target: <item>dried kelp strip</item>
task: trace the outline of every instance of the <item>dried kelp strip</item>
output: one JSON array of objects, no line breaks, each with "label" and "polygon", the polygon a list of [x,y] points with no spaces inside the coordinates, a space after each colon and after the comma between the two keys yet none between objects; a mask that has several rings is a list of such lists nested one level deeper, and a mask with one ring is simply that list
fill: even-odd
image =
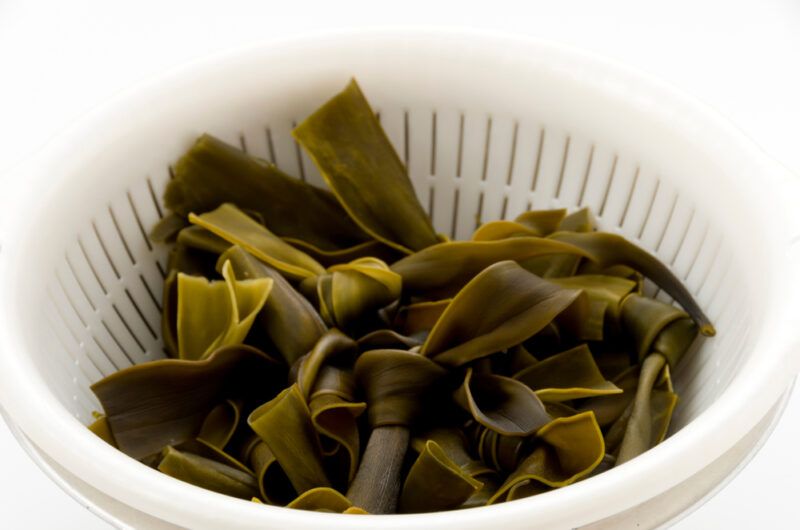
[{"label": "dried kelp strip", "polygon": [[224,449],[231,440],[237,427],[241,419],[241,403],[233,400],[227,399],[212,409],[206,417],[197,436],[197,439],[219,449]]},{"label": "dried kelp strip", "polygon": [[256,316],[264,305],[272,289],[273,281],[268,278],[237,280],[230,263],[226,262],[222,268],[223,281],[210,281],[201,277],[179,274],[178,279],[177,332],[179,358],[195,360],[204,358],[219,347],[241,343],[248,333]]},{"label": "dried kelp strip", "polygon": [[524,212],[513,221],[491,221],[483,224],[472,234],[472,241],[485,241],[505,239],[511,237],[523,237],[527,236],[544,237],[558,230],[566,215],[566,209],[558,209],[554,210],[541,210]]},{"label": "dried kelp strip", "polygon": [[568,308],[579,298],[580,291],[560,288],[529,273],[514,262],[506,261],[489,266],[465,286],[447,307],[426,340],[421,352],[441,364],[458,366],[518,344],[535,334]]},{"label": "dried kelp strip", "polygon": [[528,436],[551,420],[541,401],[531,389],[518,381],[503,376],[491,374],[474,374],[472,368],[468,368],[464,381],[454,395],[454,401],[472,415],[473,419],[482,425],[500,434],[511,436]]},{"label": "dried kelp strip", "polygon": [[243,455],[255,474],[261,498],[271,504],[280,505],[286,505],[298,495],[288,477],[267,445],[256,436],[256,442],[249,451],[245,451]]},{"label": "dried kelp strip", "polygon": [[273,281],[273,287],[259,316],[262,326],[271,341],[286,361],[290,365],[314,346],[327,328],[316,309],[275,269],[259,261],[241,247],[233,246],[220,256],[219,262],[229,261],[237,277],[244,279],[269,278]]},{"label": "dried kelp strip", "polygon": [[365,241],[349,247],[333,250],[324,250],[305,241],[293,238],[283,237],[284,241],[297,248],[314,259],[326,268],[338,264],[348,263],[357,259],[369,257],[376,258],[387,263],[391,263],[403,257],[405,254],[377,240],[373,240]]},{"label": "dried kelp strip", "polygon": [[352,79],[345,89],[331,99],[295,128],[293,135],[309,154],[330,187],[352,219],[377,240],[405,252],[415,251],[436,244],[439,240],[426,213],[419,202],[406,170],[356,82]]},{"label": "dried kelp strip", "polygon": [[438,511],[452,509],[461,505],[482,487],[483,483],[475,479],[449,458],[439,445],[433,440],[428,440],[407,475],[399,500],[398,511],[402,513],[416,513]]},{"label": "dried kelp strip", "polygon": [[707,336],[712,336],[716,333],[713,325],[683,284],[665,265],[652,255],[620,236],[615,234],[600,232],[585,233],[567,232],[559,232],[550,236],[556,240],[569,243],[578,247],[589,253],[593,261],[602,265],[612,265],[619,264],[626,265],[640,272],[650,279],[681,305],[692,317],[698,325],[701,333]]},{"label": "dried kelp strip", "polygon": [[319,278],[317,289],[321,315],[330,325],[346,329],[366,314],[371,314],[395,301],[400,297],[402,285],[401,277],[380,260],[375,258],[360,258],[350,263],[335,265],[329,268],[327,273]]},{"label": "dried kelp strip", "polygon": [[213,491],[245,499],[249,499],[258,494],[257,484],[253,475],[206,458],[177,450],[171,447],[165,447],[161,461],[158,466],[158,470],[173,477],[197,486]]},{"label": "dried kelp strip", "polygon": [[514,375],[514,379],[523,383],[535,391],[536,395],[543,401],[565,401],[582,398],[622,393],[622,390],[611,382],[606,380],[600,372],[587,345],[582,344],[576,347],[553,356],[526,368]]},{"label": "dried kelp strip", "polygon": [[129,367],[100,380],[91,387],[103,407],[110,428],[119,449],[134,458],[142,458],[162,450],[165,446],[178,443],[195,437],[210,410],[227,395],[238,395],[256,400],[268,399],[279,390],[282,371],[278,362],[264,353],[250,346],[237,345],[220,348],[202,361],[166,359]]},{"label": "dried kelp strip", "polygon": [[400,307],[394,319],[393,327],[401,333],[410,336],[417,336],[421,334],[427,334],[434,326],[450,303],[452,299],[443,299],[445,300],[419,302],[410,304]]},{"label": "dried kelp strip", "polygon": [[409,426],[417,418],[425,405],[426,397],[435,383],[446,375],[446,370],[430,359],[420,354],[401,350],[371,350],[360,355],[355,364],[355,377],[366,398],[369,407],[367,412],[372,426],[396,425]]},{"label": "dried kelp strip", "polygon": [[322,452],[318,435],[313,425],[310,411],[297,384],[283,390],[277,397],[253,411],[248,418],[248,423],[256,434],[265,442],[288,477],[298,494],[317,487],[330,487],[330,482],[325,472],[322,460]]},{"label": "dried kelp strip", "polygon": [[179,159],[174,168],[175,178],[168,183],[164,196],[165,207],[185,218],[191,213],[200,214],[215,209],[224,203],[231,202],[242,208],[259,212],[270,229],[280,236],[299,239],[326,250],[334,250],[366,241],[367,236],[348,216],[331,193],[287,175],[268,162],[248,155],[212,136],[205,134]]},{"label": "dried kelp strip", "polygon": [[320,487],[311,489],[300,495],[287,505],[288,508],[292,508],[313,511],[336,513],[343,513],[352,508],[352,503],[343,495],[334,489],[325,487]]},{"label": "dried kelp strip", "polygon": [[489,503],[504,499],[511,488],[522,481],[529,480],[551,487],[562,487],[570,484],[592,472],[601,462],[605,454],[605,448],[602,434],[591,412],[586,412],[570,417],[556,419],[539,430],[536,435],[537,445],[533,451],[506,480]]},{"label": "dried kelp strip", "polygon": [[538,256],[558,254],[572,254],[583,257],[589,257],[588,253],[575,246],[546,238],[526,237],[520,237],[495,241],[455,241],[440,243],[406,257],[392,264],[391,269],[402,276],[404,292],[411,295],[421,295],[431,299],[440,299],[449,297],[455,294],[474,277],[489,266],[502,261],[510,260],[519,262]]},{"label": "dried kelp strip", "polygon": [[189,219],[193,224],[200,226],[232,244],[239,245],[257,258],[280,271],[290,279],[300,280],[324,273],[324,268],[311,257],[287,243],[264,226],[260,224],[231,203],[224,203],[214,210],[198,215],[190,212]]}]

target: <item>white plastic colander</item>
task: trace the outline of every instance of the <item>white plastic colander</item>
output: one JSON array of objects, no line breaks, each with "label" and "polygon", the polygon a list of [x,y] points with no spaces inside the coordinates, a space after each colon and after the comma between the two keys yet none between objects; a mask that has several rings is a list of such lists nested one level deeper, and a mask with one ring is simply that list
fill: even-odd
[{"label": "white plastic colander", "polygon": [[[800,263],[800,183],[715,113],[647,77],[588,55],[531,40],[457,31],[395,31],[338,33],[267,44],[202,61],[121,96],[60,137],[16,177],[25,191],[2,205],[9,210],[7,226],[0,237],[0,403],[37,458],[61,482],[118,525],[240,529],[393,528],[436,529],[521,528],[567,528],[607,521],[645,506],[668,512],[662,501],[727,455],[735,464],[746,456],[797,371],[800,330],[798,267]],[[591,206],[602,229],[623,234],[658,256],[682,279],[718,328],[718,337],[701,341],[674,374],[680,399],[670,438],[656,448],[618,468],[566,488],[519,501],[472,510],[403,516],[339,516],[258,505],[196,488],[156,472],[108,446],[85,428],[98,404],[88,385],[120,368],[163,357],[159,319],[166,250],[148,241],[148,229],[165,213],[160,199],[173,163],[198,135],[206,131],[278,164],[285,172],[319,185],[323,181],[310,161],[289,136],[294,125],[347,83],[356,76],[408,168],[418,194],[440,232],[465,239],[480,221],[512,217],[529,208]]]}]

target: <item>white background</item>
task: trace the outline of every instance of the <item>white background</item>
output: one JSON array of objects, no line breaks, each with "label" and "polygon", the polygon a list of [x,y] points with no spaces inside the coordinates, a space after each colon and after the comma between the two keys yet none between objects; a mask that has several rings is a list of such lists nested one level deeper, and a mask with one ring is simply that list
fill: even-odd
[{"label": "white background", "polygon": [[[78,0],[50,4],[0,0],[0,183],[4,186],[25,184],[5,181],[12,168],[43,145],[53,134],[98,103],[131,84],[183,62],[219,50],[314,29],[406,25],[478,27],[533,35],[596,51],[655,74],[712,105],[734,121],[772,155],[800,174],[800,3],[795,0],[736,1],[680,0],[659,3],[633,0],[510,2],[496,0],[447,2],[405,0],[392,2],[313,1],[209,2],[93,2]],[[718,496],[674,527],[683,530],[722,528],[800,529],[800,507],[797,502],[796,477],[800,468],[800,393],[796,392],[776,432],[750,465]],[[0,426],[0,528],[53,528],[86,530],[108,528],[51,484],[15,444],[4,424]]]}]

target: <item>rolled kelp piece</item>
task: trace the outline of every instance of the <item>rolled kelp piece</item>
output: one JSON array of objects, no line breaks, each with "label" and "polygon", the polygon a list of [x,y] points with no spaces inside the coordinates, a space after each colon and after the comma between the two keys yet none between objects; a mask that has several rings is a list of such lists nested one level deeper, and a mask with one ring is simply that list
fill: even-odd
[{"label": "rolled kelp piece", "polygon": [[445,375],[446,371],[431,360],[419,354],[401,350],[371,350],[363,353],[355,363],[356,380],[365,393],[368,406],[367,412],[372,430],[357,473],[346,495],[355,505],[373,514],[393,513],[396,509],[401,483],[400,470],[409,444],[409,427],[419,415],[433,384]]},{"label": "rolled kelp piece", "polygon": [[372,314],[395,301],[400,297],[402,285],[401,277],[380,260],[375,258],[360,258],[350,263],[331,266],[326,273],[318,277],[317,290],[321,316],[332,326],[347,329],[365,315]]},{"label": "rolled kelp piece", "polygon": [[630,408],[630,416],[626,419],[625,432],[619,448],[616,465],[620,465],[637,456],[659,442],[667,430],[662,425],[665,421],[667,426],[676,400],[668,396],[661,400],[662,406],[655,411],[651,402],[654,386],[667,365],[675,367],[697,337],[698,328],[694,321],[685,313],[665,303],[631,294],[623,303],[621,316],[623,327],[630,335],[634,341],[635,349],[641,360],[641,368],[635,396]]}]

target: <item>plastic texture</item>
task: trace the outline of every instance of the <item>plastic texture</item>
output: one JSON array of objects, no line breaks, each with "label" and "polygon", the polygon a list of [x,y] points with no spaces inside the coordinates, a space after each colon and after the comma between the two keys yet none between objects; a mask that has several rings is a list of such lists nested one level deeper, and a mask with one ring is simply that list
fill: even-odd
[{"label": "plastic texture", "polygon": [[[0,256],[0,401],[11,419],[41,451],[74,476],[121,503],[169,523],[192,528],[415,528],[436,529],[577,527],[627,511],[680,484],[730,450],[759,423],[790,383],[798,366],[797,266],[800,259],[800,218],[793,207],[800,195],[798,182],[733,127],[711,111],[650,78],[586,54],[535,41],[482,34],[435,31],[394,31],[329,34],[271,43],[204,60],[130,92],[100,108],[64,134],[16,176],[27,184],[23,193],[10,202]],[[344,517],[258,505],[208,492],[166,477],[110,448],[84,428],[98,405],[88,388],[91,383],[123,366],[163,357],[159,323],[165,251],[147,239],[147,230],[165,213],[159,199],[170,174],[169,167],[200,133],[208,132],[278,164],[284,171],[318,185],[323,180],[289,135],[294,125],[353,77],[357,78],[406,164],[418,194],[440,232],[459,238],[467,237],[480,221],[514,217],[525,209],[591,206],[602,229],[625,235],[658,256],[683,280],[717,327],[718,337],[701,341],[674,374],[681,401],[674,417],[673,435],[660,446],[622,466],[569,487],[524,500],[472,510],[422,515]]]}]

